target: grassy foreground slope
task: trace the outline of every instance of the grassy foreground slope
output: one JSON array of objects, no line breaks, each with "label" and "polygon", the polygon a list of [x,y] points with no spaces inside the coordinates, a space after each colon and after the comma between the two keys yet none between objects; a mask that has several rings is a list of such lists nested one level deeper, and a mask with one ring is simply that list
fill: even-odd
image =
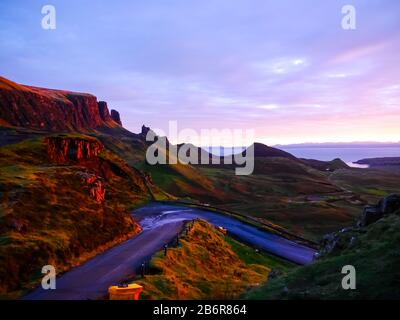
[{"label": "grassy foreground slope", "polygon": [[[272,280],[262,286],[251,291],[245,295],[245,299],[400,299],[400,254],[399,250],[400,244],[400,212],[397,213],[383,218],[367,227],[350,231],[343,234],[337,247],[341,248],[318,260],[314,264],[304,267],[300,267],[285,275]],[[345,265],[353,265],[356,270],[356,290],[343,290],[341,284],[344,275],[340,272]]]},{"label": "grassy foreground slope", "polygon": [[162,250],[154,256],[150,263],[152,274],[146,276],[144,280],[134,281],[144,286],[141,298],[148,299],[229,299],[236,298],[249,288],[266,280],[272,267],[285,271],[291,268],[290,264],[275,258],[258,253],[253,249],[228,237],[206,222],[198,219],[188,234],[181,239],[178,247],[168,249],[167,257]]}]

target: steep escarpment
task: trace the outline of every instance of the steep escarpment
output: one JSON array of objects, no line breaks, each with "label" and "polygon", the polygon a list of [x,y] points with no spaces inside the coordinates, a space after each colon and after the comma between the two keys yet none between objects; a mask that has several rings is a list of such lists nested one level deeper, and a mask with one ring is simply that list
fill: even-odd
[{"label": "steep escarpment", "polygon": [[120,126],[120,121],[114,121],[110,114],[106,103],[102,101],[98,102],[96,97],[90,94],[70,92],[68,91],[47,89],[21,85],[0,77],[0,124],[8,126],[21,127],[30,129],[54,132],[65,132],[78,131],[83,132],[102,127],[113,127]]}]

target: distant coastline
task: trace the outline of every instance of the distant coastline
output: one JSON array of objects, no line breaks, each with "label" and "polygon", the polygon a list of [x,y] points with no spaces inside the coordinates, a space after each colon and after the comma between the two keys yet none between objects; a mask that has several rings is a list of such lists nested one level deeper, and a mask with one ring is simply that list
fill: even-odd
[{"label": "distant coastline", "polygon": [[294,148],[400,148],[400,142],[328,142],[324,143],[307,143],[291,144],[283,145],[279,144],[274,146],[275,148],[279,148],[284,150]]},{"label": "distant coastline", "polygon": [[[290,153],[299,158],[319,160],[322,161],[330,161],[338,157],[352,167],[368,168],[370,164],[364,163],[357,163],[357,161],[364,159],[377,158],[400,157],[400,143],[376,143],[373,142],[369,143],[311,143],[284,145],[275,145],[274,147]],[[215,155],[229,155],[243,151],[246,147],[202,147]]]},{"label": "distant coastline", "polygon": [[368,164],[356,164],[356,162],[362,159],[375,158],[400,157],[400,145],[395,146],[382,146],[378,147],[368,146],[355,146],[325,147],[318,146],[310,147],[281,147],[279,148],[294,155],[297,157],[317,160],[328,161],[339,158],[352,167],[368,167]]}]

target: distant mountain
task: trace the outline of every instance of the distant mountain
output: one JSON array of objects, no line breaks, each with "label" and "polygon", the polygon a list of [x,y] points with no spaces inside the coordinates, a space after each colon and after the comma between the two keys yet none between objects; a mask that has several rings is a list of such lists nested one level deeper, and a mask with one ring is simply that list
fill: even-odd
[{"label": "distant mountain", "polygon": [[261,143],[255,143],[253,144],[254,148],[254,156],[257,157],[275,157],[288,158],[293,160],[297,160],[297,158],[293,155],[285,151],[281,150],[277,148],[271,147]]},{"label": "distant mountain", "polygon": [[278,145],[273,146],[279,148],[286,148],[284,149],[291,148],[347,148],[368,147],[372,148],[387,147],[400,147],[400,142],[329,142],[325,143],[302,143],[298,144]]},{"label": "distant mountain", "polygon": [[340,169],[349,168],[349,167],[345,162],[338,158],[335,159],[331,161],[323,161],[311,159],[301,159],[305,164],[315,169],[322,171],[334,171],[338,169]]},{"label": "distant mountain", "polygon": [[120,118],[118,112],[112,109],[110,113],[106,102],[98,101],[96,97],[90,94],[50,89],[21,85],[0,76],[0,124],[4,126],[23,127],[23,128],[54,132],[69,132],[74,131],[85,132],[91,129],[106,127],[117,127],[121,126]]}]

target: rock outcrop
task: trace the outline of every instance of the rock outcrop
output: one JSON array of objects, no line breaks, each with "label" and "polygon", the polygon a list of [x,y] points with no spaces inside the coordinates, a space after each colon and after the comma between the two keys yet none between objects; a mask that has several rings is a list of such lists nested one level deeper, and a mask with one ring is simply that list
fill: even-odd
[{"label": "rock outcrop", "polygon": [[115,122],[110,114],[106,102],[97,102],[97,98],[90,94],[80,93],[27,86],[21,85],[0,77],[0,124],[31,129],[55,132],[67,132],[76,131],[83,132],[100,127],[114,127],[122,121]]},{"label": "rock outcrop", "polygon": [[[77,165],[81,167],[85,167],[90,173],[77,173],[88,190],[89,195],[99,203],[104,202],[105,196],[106,184],[117,177],[124,180],[128,180],[132,183],[131,190],[140,193],[147,192],[152,193],[147,184],[151,181],[137,169],[129,167],[123,162],[113,162],[107,158],[107,151],[102,143],[94,138],[86,136],[77,136],[59,135],[45,138],[45,143],[47,147],[47,152],[49,163],[62,164],[72,166]],[[104,156],[100,155],[104,150]]]},{"label": "rock outcrop", "polygon": [[104,148],[104,147],[100,142],[95,139],[91,140],[75,137],[54,136],[56,137],[48,137],[44,140],[47,146],[47,151],[48,157],[51,162],[60,163],[65,163],[73,161],[77,161],[90,159],[98,156]]},{"label": "rock outcrop", "polygon": [[351,242],[355,241],[354,239],[349,241],[346,240],[346,235],[350,232],[352,232],[357,228],[351,227],[347,228],[344,228],[337,232],[335,232],[328,234],[323,237],[322,242],[321,249],[315,254],[315,258],[319,258],[326,255],[330,254],[330,253],[338,250],[342,250],[346,248],[351,246]]},{"label": "rock outcrop", "polygon": [[147,133],[151,130],[150,127],[148,127],[144,125],[142,125],[141,132],[140,134],[145,137],[146,137]]},{"label": "rock outcrop", "polygon": [[122,122],[121,121],[119,112],[113,109],[111,111],[111,116],[112,120],[121,126],[122,126]]},{"label": "rock outcrop", "polygon": [[107,104],[105,101],[99,101],[98,104],[99,112],[100,116],[103,121],[107,122],[111,120],[112,120]]},{"label": "rock outcrop", "polygon": [[105,201],[106,188],[105,183],[103,178],[92,173],[79,171],[75,174],[81,179],[81,182],[87,190],[91,198],[92,197],[97,203],[101,203]]},{"label": "rock outcrop", "polygon": [[396,194],[392,194],[381,199],[376,206],[366,206],[360,219],[355,226],[341,229],[340,231],[325,235],[322,241],[321,249],[316,256],[316,258],[327,255],[333,252],[340,251],[344,249],[351,248],[356,244],[358,235],[364,233],[366,227],[376,222],[386,216],[393,214],[400,214],[400,195]]},{"label": "rock outcrop", "polygon": [[[149,132],[153,135],[149,135],[149,137],[154,136],[154,141],[156,141],[160,138],[157,135],[151,128],[144,125],[142,125],[141,130],[141,131],[139,134],[140,138],[144,141],[148,141],[146,139]],[[169,142],[167,137],[162,137],[166,139],[166,142],[167,148],[170,144],[170,142]],[[153,142],[152,140],[151,143]]]},{"label": "rock outcrop", "polygon": [[359,226],[365,226],[369,225],[382,218],[383,216],[394,213],[395,211],[400,210],[400,195],[393,194],[381,199],[376,205],[372,206],[368,206],[364,208],[364,211],[358,223]]}]

